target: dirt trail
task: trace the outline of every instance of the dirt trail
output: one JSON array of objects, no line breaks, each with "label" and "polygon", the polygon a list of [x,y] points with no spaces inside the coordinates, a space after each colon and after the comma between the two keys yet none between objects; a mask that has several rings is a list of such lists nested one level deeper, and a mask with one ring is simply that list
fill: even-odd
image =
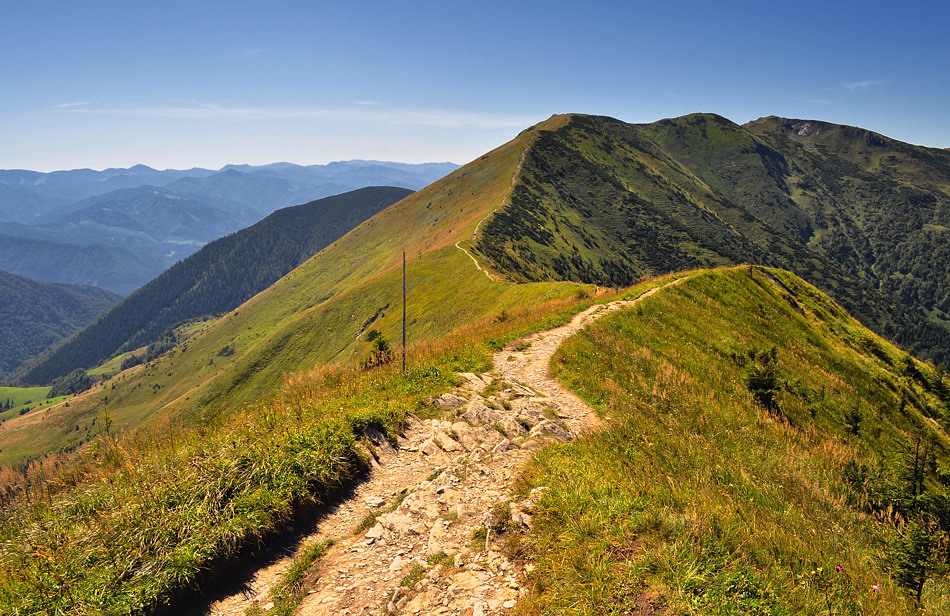
[{"label": "dirt trail", "polygon": [[[331,538],[335,543],[311,570],[304,583],[307,594],[296,615],[419,614],[477,616],[507,613],[523,593],[520,582],[529,564],[508,561],[492,531],[501,520],[511,528],[531,528],[533,507],[543,488],[520,500],[512,494],[514,481],[533,451],[551,442],[572,440],[601,426],[595,412],[551,378],[548,367],[551,356],[564,340],[599,317],[642,300],[659,287],[634,300],[594,306],[575,316],[571,323],[516,341],[493,357],[494,370],[486,375],[464,374],[463,386],[435,401],[442,419],[410,419],[410,427],[393,449],[379,434],[366,434],[375,456],[369,479],[356,487],[353,496],[335,506],[319,524],[316,532],[302,540],[298,548]],[[259,571],[244,591],[216,603],[205,613],[215,616],[237,616],[254,605],[268,611],[273,607],[269,592],[292,560],[289,556]]]},{"label": "dirt trail", "polygon": [[[478,222],[473,232],[472,239],[473,245],[477,240],[478,232],[483,222],[504,206],[510,203],[510,199],[528,152],[531,146],[536,139],[536,136],[530,139],[525,145],[521,153],[510,183],[508,188],[502,198],[500,204]],[[456,247],[467,255],[474,263],[478,271],[482,271],[491,281],[496,281],[493,275],[486,269],[482,268],[478,261],[468,250],[461,246],[461,240],[455,243]]]}]

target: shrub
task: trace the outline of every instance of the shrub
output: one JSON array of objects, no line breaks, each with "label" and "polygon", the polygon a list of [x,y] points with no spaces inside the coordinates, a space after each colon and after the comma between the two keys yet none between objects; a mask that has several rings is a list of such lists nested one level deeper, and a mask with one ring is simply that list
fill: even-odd
[{"label": "shrub", "polygon": [[393,358],[391,346],[383,335],[379,334],[374,336],[372,349],[369,356],[360,364],[364,369],[369,369],[387,364],[391,362]]},{"label": "shrub", "polygon": [[94,380],[83,369],[76,369],[65,376],[57,378],[52,382],[50,390],[48,394],[48,398],[53,398],[63,396],[74,395],[90,389],[94,385]]},{"label": "shrub", "polygon": [[776,398],[778,390],[778,377],[775,363],[776,355],[776,349],[774,346],[768,351],[757,352],[753,350],[749,352],[750,361],[746,364],[746,384],[756,401],[762,406],[771,412],[776,413],[780,411]]}]

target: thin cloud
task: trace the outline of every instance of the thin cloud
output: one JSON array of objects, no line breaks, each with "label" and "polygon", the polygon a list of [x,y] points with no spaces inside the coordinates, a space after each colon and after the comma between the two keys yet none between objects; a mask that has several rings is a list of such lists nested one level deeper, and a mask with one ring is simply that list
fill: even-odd
[{"label": "thin cloud", "polygon": [[80,108],[89,106],[89,102],[71,102],[69,103],[64,103],[56,105],[56,109],[62,109],[60,110]]},{"label": "thin cloud", "polygon": [[120,108],[56,107],[61,111],[87,114],[110,115],[184,120],[225,121],[322,120],[346,121],[382,123],[401,126],[431,126],[466,129],[490,129],[522,127],[536,120],[527,116],[451,111],[415,111],[379,110],[380,104],[367,101],[350,108],[270,107],[228,107],[212,104],[179,105]]},{"label": "thin cloud", "polygon": [[434,126],[450,128],[486,128],[490,129],[503,128],[522,127],[536,120],[523,117],[461,112],[399,112],[392,114],[379,114],[377,119],[396,125]]},{"label": "thin cloud", "polygon": [[852,92],[866,90],[873,87],[884,85],[884,80],[865,80],[867,81],[854,82],[850,82],[842,84],[845,88]]}]

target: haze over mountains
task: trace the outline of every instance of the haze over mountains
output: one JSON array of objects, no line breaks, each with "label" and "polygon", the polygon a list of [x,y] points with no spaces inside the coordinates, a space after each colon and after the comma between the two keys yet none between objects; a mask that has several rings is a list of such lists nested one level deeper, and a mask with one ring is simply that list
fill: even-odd
[{"label": "haze over mountains", "polygon": [[210,241],[251,225],[275,210],[367,186],[393,186],[417,190],[458,166],[450,163],[405,164],[374,161],[351,161],[309,166],[280,163],[263,166],[229,165],[218,171],[203,169],[157,171],[141,164],[128,169],[58,171],[49,173],[0,169],[0,270],[39,280],[98,286],[125,296]]}]

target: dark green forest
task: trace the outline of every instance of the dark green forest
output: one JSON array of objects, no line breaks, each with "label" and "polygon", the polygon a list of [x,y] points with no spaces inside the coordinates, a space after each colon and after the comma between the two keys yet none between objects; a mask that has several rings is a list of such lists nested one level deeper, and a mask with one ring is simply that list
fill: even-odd
[{"label": "dark green forest", "polygon": [[14,370],[20,363],[51,345],[80,329],[119,300],[118,296],[102,289],[36,281],[0,271],[0,378]]}]

